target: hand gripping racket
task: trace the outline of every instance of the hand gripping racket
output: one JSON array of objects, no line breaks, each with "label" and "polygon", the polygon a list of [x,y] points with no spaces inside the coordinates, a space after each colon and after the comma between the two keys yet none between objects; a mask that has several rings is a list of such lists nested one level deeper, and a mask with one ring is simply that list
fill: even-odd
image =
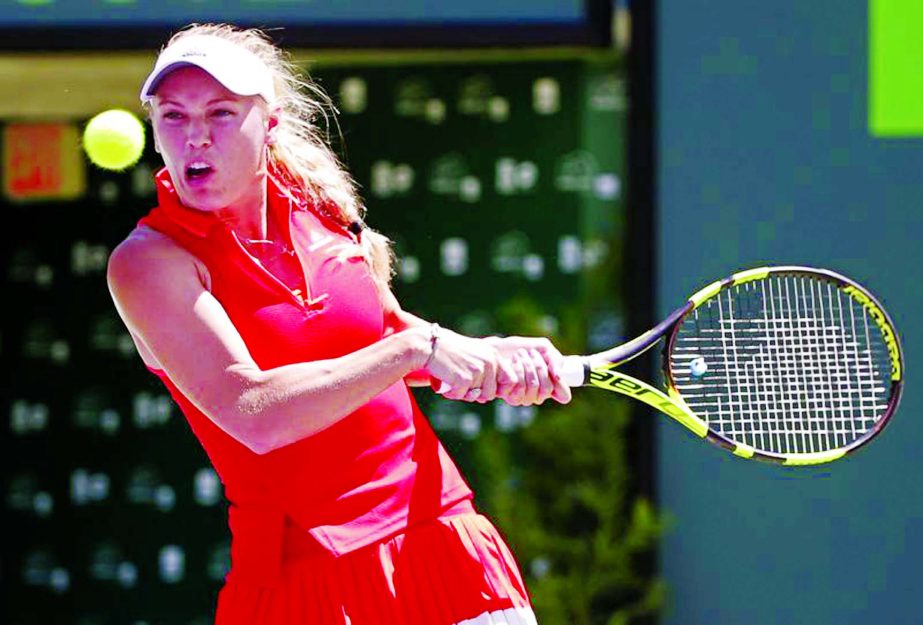
[{"label": "hand gripping racket", "polygon": [[[634,340],[593,355],[566,357],[562,377],[569,386],[592,386],[627,395],[655,407],[701,437],[742,457],[790,465],[809,465],[835,461],[867,443],[883,430],[899,403],[904,365],[899,339],[884,308],[866,289],[845,277],[827,270],[793,266],[780,266],[746,270],[706,286],[654,328]],[[666,392],[616,370],[619,366],[649,349],[665,337],[662,362]]]}]

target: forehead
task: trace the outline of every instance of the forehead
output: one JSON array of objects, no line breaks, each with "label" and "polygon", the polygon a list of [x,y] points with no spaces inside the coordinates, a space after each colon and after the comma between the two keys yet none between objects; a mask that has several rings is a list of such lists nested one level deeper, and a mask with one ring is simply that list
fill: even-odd
[{"label": "forehead", "polygon": [[188,66],[175,69],[169,72],[158,84],[154,96],[154,104],[167,100],[192,103],[202,101],[209,101],[217,98],[240,101],[250,100],[253,96],[241,96],[230,91],[208,73],[200,68],[193,66]]}]

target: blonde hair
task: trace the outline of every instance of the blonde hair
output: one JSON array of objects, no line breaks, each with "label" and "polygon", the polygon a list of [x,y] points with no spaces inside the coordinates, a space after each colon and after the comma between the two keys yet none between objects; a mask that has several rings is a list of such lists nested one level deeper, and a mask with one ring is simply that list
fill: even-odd
[{"label": "blonde hair", "polygon": [[[167,46],[189,36],[206,35],[220,37],[255,54],[272,74],[279,111],[274,143],[269,147],[268,168],[275,175],[315,202],[345,227],[357,223],[362,226],[360,239],[364,255],[379,288],[388,288],[392,274],[392,244],[387,237],[366,227],[362,221],[366,210],[358,194],[355,183],[329,145],[329,127],[337,112],[331,98],[300,68],[291,61],[289,55],[275,45],[263,31],[256,29],[242,29],[226,24],[193,24],[172,35]],[[323,121],[323,135],[318,125]]]}]

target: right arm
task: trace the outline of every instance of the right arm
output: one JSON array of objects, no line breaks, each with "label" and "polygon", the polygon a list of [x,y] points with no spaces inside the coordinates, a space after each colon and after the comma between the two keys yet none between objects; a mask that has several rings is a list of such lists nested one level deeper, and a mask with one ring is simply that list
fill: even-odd
[{"label": "right arm", "polygon": [[106,280],[119,313],[133,336],[152,355],[184,395],[223,430],[256,453],[263,454],[319,432],[353,412],[411,372],[420,369],[430,356],[429,328],[415,327],[392,334],[369,346],[336,359],[296,363],[262,371],[220,303],[206,288],[207,281],[195,258],[168,238],[148,230],[137,230],[111,253]]}]

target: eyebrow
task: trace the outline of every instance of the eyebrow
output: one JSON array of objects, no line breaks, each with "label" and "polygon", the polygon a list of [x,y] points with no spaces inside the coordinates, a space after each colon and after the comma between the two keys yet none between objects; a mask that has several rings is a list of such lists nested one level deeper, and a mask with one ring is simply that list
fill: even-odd
[{"label": "eyebrow", "polygon": [[[212,105],[217,103],[228,102],[235,103],[239,101],[238,99],[229,97],[223,97],[225,96],[213,99],[205,103],[207,106]],[[164,105],[169,104],[176,105],[181,107],[185,105],[179,101],[168,99],[163,99],[159,101],[159,104]]]}]

